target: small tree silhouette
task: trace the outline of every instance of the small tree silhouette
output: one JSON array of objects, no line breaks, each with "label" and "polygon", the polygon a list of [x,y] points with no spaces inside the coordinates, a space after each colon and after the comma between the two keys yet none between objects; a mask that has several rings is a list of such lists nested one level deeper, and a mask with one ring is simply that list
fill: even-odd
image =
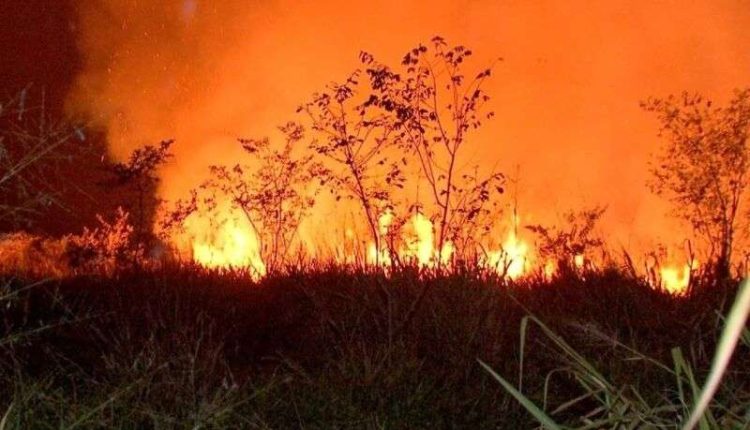
[{"label": "small tree silhouette", "polygon": [[157,169],[171,159],[173,155],[170,151],[173,140],[167,140],[162,142],[157,146],[147,145],[133,151],[127,161],[112,164],[109,170],[114,177],[104,185],[111,187],[127,190],[135,194],[134,201],[128,202],[127,208],[128,212],[135,215],[134,226],[134,236],[137,242],[145,243],[151,235],[150,221],[154,212],[154,204],[148,204],[147,199],[154,193],[159,181],[157,174]]},{"label": "small tree silhouette", "polygon": [[738,91],[726,106],[720,107],[699,95],[684,93],[679,97],[671,96],[664,99],[651,98],[641,104],[644,109],[656,114],[661,126],[659,135],[667,141],[656,158],[656,164],[652,166],[652,179],[649,183],[650,188],[658,195],[667,197],[674,205],[675,215],[690,223],[693,229],[705,242],[717,276],[723,278],[729,276],[734,240],[740,223],[746,223],[738,217],[748,183],[748,127],[750,123],[750,89]]},{"label": "small tree silhouette", "polygon": [[[537,236],[537,247],[540,259],[548,261],[554,261],[558,269],[566,273],[575,269],[575,257],[590,255],[591,250],[600,249],[604,243],[602,239],[595,234],[595,227],[607,208],[598,206],[591,208],[583,209],[579,211],[571,211],[564,214],[564,225],[547,227],[540,225],[532,225],[525,227]],[[585,265],[585,260],[580,263]]]},{"label": "small tree silhouette", "polygon": [[216,209],[225,196],[229,198],[233,206],[241,211],[260,242],[261,256],[265,265],[270,272],[279,269],[288,259],[301,222],[315,203],[315,196],[328,174],[321,164],[313,160],[313,154],[302,156],[295,155],[294,149],[304,137],[304,128],[296,123],[290,122],[279,128],[285,136],[285,144],[279,148],[273,147],[268,139],[239,139],[246,153],[256,159],[259,164],[255,166],[237,164],[231,168],[226,166],[210,166],[211,178],[200,187],[205,197],[198,199],[195,194],[190,202],[178,205],[183,214],[177,216],[183,218],[198,209],[198,204],[202,204],[209,212]]},{"label": "small tree silhouette", "polygon": [[74,271],[84,273],[103,273],[111,276],[115,271],[133,267],[144,262],[144,249],[141,243],[135,240],[134,235],[135,231],[129,220],[129,214],[119,207],[113,221],[108,221],[101,216],[97,216],[99,226],[92,229],[86,227],[81,234],[68,236],[66,247],[66,254],[69,265]]},{"label": "small tree silhouette", "polygon": [[450,47],[442,37],[434,37],[431,48],[420,45],[406,53],[401,64],[403,70],[396,71],[375,61],[370,54],[361,54],[373,90],[366,104],[376,106],[387,113],[390,135],[397,145],[415,158],[432,196],[436,211],[431,217],[437,224],[437,248],[440,253],[447,242],[465,243],[475,230],[462,227],[476,224],[478,215],[493,203],[493,197],[503,192],[504,176],[498,173],[481,176],[476,173],[470,174],[461,171],[461,157],[471,131],[480,128],[484,120],[494,117],[493,112],[484,110],[489,99],[482,86],[491,75],[491,68],[485,69],[472,78],[465,78],[463,63],[472,55],[472,51],[461,45]]},{"label": "small tree silhouette", "polygon": [[383,111],[366,99],[367,88],[361,88],[360,82],[362,70],[357,69],[341,84],[331,84],[322,92],[314,94],[311,101],[299,107],[297,111],[306,114],[311,123],[314,136],[310,143],[311,149],[332,163],[333,167],[329,172],[330,189],[335,193],[336,199],[347,198],[355,200],[361,208],[377,251],[376,265],[383,248],[378,225],[379,217],[391,202],[393,188],[403,188],[404,177],[403,168],[407,161],[405,157],[394,162],[388,152],[395,142],[393,138],[394,124]]}]

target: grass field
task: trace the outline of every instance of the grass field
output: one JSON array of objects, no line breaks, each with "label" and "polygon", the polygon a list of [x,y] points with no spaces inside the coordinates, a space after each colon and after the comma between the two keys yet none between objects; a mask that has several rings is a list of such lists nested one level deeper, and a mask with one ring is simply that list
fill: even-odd
[{"label": "grass field", "polygon": [[[329,429],[334,428],[396,429],[441,428],[502,429],[537,428],[540,423],[491,372],[509,383],[564,428],[678,428],[686,418],[709,369],[724,320],[737,292],[737,283],[697,285],[687,296],[674,297],[615,271],[509,283],[482,273],[429,274],[406,269],[389,275],[331,266],[269,277],[257,284],[241,273],[221,273],[192,268],[166,268],[120,274],[112,278],[83,277],[37,283],[16,280],[4,282],[0,331],[0,429],[273,428]],[[750,422],[750,337],[746,331],[701,428],[746,428]]]}]

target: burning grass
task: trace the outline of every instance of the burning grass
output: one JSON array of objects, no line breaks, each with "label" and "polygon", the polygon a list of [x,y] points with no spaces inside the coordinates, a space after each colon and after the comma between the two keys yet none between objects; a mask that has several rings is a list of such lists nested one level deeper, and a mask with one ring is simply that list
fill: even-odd
[{"label": "burning grass", "polygon": [[[443,274],[408,268],[393,271],[386,276],[380,271],[331,266],[292,270],[255,281],[249,272],[205,270],[199,267],[165,266],[157,269],[121,271],[114,276],[77,276],[30,286],[27,282],[9,281],[5,284],[2,347],[0,353],[2,428],[534,428],[537,422],[476,360],[480,359],[561,423],[576,428],[603,418],[642,416],[641,427],[674,428],[686,418],[681,403],[692,404],[695,397],[688,384],[678,385],[687,372],[697,382],[705,379],[723,322],[736,291],[736,284],[707,284],[683,296],[674,296],[613,270],[545,279],[504,280],[491,272],[457,271]],[[740,428],[747,425],[750,400],[747,331],[711,408],[716,428]],[[571,351],[603,376],[612,392],[591,391],[589,398],[581,385],[581,363],[571,359]],[[679,347],[683,374],[677,380],[671,370]],[[598,400],[611,394],[610,402],[603,405]],[[541,324],[528,323],[530,314]]]}]

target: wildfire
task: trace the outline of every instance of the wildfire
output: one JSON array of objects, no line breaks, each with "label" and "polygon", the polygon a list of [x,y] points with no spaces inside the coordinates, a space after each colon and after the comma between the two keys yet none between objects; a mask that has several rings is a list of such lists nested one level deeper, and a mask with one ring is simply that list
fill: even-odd
[{"label": "wildfire", "polygon": [[[420,267],[435,267],[439,261],[444,265],[449,263],[453,253],[453,245],[446,241],[439,253],[435,242],[434,226],[431,220],[421,213],[417,212],[410,219],[401,234],[401,243],[397,251],[399,259],[403,261],[413,261]],[[372,242],[368,248],[368,260],[372,265],[377,261],[382,265],[390,265],[392,261],[389,246],[381,245],[379,260],[376,261],[377,252],[376,245]],[[388,208],[379,218],[380,239],[385,241],[394,219],[394,214]]]},{"label": "wildfire", "polygon": [[584,267],[585,261],[585,256],[582,254],[578,254],[574,256],[574,264],[576,268],[581,269]]},{"label": "wildfire", "polygon": [[518,279],[528,272],[530,263],[528,258],[529,250],[528,244],[517,236],[515,229],[512,229],[503,243],[500,250],[489,252],[487,258],[489,265],[512,279]]},{"label": "wildfire", "polygon": [[[191,216],[186,223],[187,237],[193,260],[204,267],[215,268],[249,268],[259,277],[266,274],[267,269],[262,257],[262,247],[251,225],[239,214],[228,207],[223,207],[214,214],[194,214],[199,216]],[[454,250],[453,244],[449,241],[443,244],[442,249],[438,246],[433,222],[424,214],[417,212],[409,218],[408,222],[400,226],[396,243],[389,243],[389,235],[395,234],[391,231],[396,217],[391,209],[385,209],[378,219],[378,231],[381,244],[379,251],[374,242],[370,242],[366,249],[366,260],[368,264],[386,267],[392,264],[394,259],[392,253],[396,253],[399,261],[411,262],[422,268],[446,267],[450,265]],[[512,228],[499,250],[489,252],[485,261],[487,266],[512,279],[517,279],[529,273],[531,266],[529,244],[517,235],[517,228]],[[352,262],[358,261],[351,248],[339,261]],[[544,268],[546,275],[551,276],[555,270],[554,264],[548,263]],[[347,240],[353,240],[356,235],[350,227],[345,233]],[[518,220],[515,216],[513,225],[517,226]]]},{"label": "wildfire", "polygon": [[[381,248],[379,251],[375,243],[371,243],[368,247],[368,262],[371,264],[380,264],[384,266],[387,266],[391,264],[390,254],[387,246],[381,243]],[[378,231],[381,241],[386,239],[389,230],[394,218],[392,210],[388,208],[381,215],[378,220]]]},{"label": "wildfire", "polygon": [[[502,244],[500,250],[488,252],[487,259],[487,264],[492,268],[507,276],[511,279],[517,279],[528,273],[531,266],[530,257],[530,248],[527,242],[518,237],[517,233],[520,222],[519,215],[513,214],[511,228],[506,239]],[[545,272],[550,270],[550,276],[554,271],[554,266],[548,267],[549,265],[545,267]]]},{"label": "wildfire", "polygon": [[[242,214],[227,205],[221,205],[209,214],[195,213],[185,223],[185,234],[179,239],[188,244],[186,248],[195,262],[207,268],[245,268],[251,270],[257,279],[267,274],[267,267],[263,259],[262,244],[251,225]],[[396,216],[390,208],[383,211],[378,220],[378,232],[381,246],[379,251],[373,241],[366,246],[365,260],[368,264],[388,267],[396,260],[414,264],[423,268],[443,267],[449,267],[454,250],[452,242],[446,242],[439,251],[434,224],[429,218],[417,211],[403,224],[396,223]],[[497,250],[488,251],[483,261],[485,266],[514,281],[537,269],[547,278],[551,278],[558,270],[554,261],[536,261],[533,247],[518,234],[519,217],[515,214],[512,219],[512,226]],[[658,268],[658,279],[653,279],[652,284],[673,293],[683,292],[689,285],[691,273],[697,266],[697,261],[691,265],[669,265]],[[356,246],[339,249],[337,262],[357,263]],[[586,255],[578,254],[573,257],[572,262],[576,268],[581,269],[586,265]],[[344,237],[348,241],[356,241],[357,233],[351,228],[346,228]],[[394,225],[398,225],[399,231],[393,232]]]},{"label": "wildfire", "polygon": [[215,268],[248,268],[258,277],[266,274],[266,267],[262,258],[260,241],[248,222],[230,208],[226,207],[214,214],[194,214],[186,221],[186,234],[189,238],[193,260],[204,267]]},{"label": "wildfire", "polygon": [[543,272],[546,279],[551,279],[556,272],[557,270],[556,264],[553,261],[549,260],[545,263],[544,269],[543,267]]},{"label": "wildfire", "polygon": [[683,292],[688,288],[694,267],[697,267],[697,263],[693,261],[693,265],[687,264],[680,268],[679,266],[667,266],[660,268],[659,273],[662,287],[672,293],[679,293]]},{"label": "wildfire", "polygon": [[444,265],[450,262],[453,251],[453,247],[450,242],[446,242],[443,246],[442,250],[438,251],[435,241],[433,225],[429,218],[418,212],[411,219],[411,234],[405,236],[405,246],[401,253],[406,257],[414,259],[420,267],[434,267],[438,261]]},{"label": "wildfire", "polygon": [[434,251],[434,238],[432,222],[426,217],[420,213],[416,213],[411,220],[411,224],[414,231],[415,238],[406,242],[406,254],[414,256],[421,266],[428,265],[432,263]]}]

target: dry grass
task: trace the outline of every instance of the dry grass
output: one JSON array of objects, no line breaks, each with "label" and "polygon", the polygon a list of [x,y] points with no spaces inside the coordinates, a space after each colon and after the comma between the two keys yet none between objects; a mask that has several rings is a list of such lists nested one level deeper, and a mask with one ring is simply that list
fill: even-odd
[{"label": "dry grass", "polygon": [[[165,267],[157,270],[123,272],[114,277],[78,277],[19,290],[27,282],[15,281],[6,286],[2,324],[4,342],[0,354],[0,414],[3,428],[532,428],[539,424],[476,360],[480,360],[506,379],[562,427],[578,427],[607,418],[610,427],[677,428],[686,409],[667,409],[668,405],[691,405],[694,396],[687,383],[680,388],[674,381],[705,380],[723,322],[737,285],[697,287],[689,297],[673,297],[614,271],[561,279],[508,284],[485,273],[425,274],[409,269],[386,275],[338,267],[310,268],[253,282],[247,274],[211,272],[195,268]],[[750,390],[748,347],[741,344],[710,409],[718,428],[747,421]],[[658,420],[638,420],[644,410],[659,411]],[[592,396],[585,388],[605,382]],[[611,409],[600,409],[604,398]],[[522,363],[523,377],[515,381]]]}]

